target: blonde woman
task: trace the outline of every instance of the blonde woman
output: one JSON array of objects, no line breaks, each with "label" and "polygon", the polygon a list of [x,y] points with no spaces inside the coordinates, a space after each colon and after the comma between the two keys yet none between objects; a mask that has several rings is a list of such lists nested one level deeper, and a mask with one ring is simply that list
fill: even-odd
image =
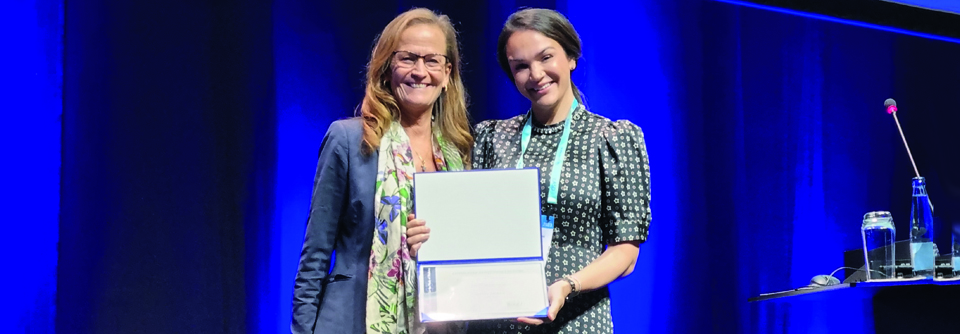
[{"label": "blonde woman", "polygon": [[406,223],[412,219],[412,174],[419,172],[460,170],[469,165],[473,141],[467,116],[465,92],[461,79],[457,34],[448,18],[426,9],[413,9],[399,15],[386,26],[377,40],[367,67],[366,90],[360,109],[360,117],[331,123],[321,147],[306,232],[295,285],[291,331],[297,333],[424,333],[415,313],[415,263],[411,258],[406,238]]}]

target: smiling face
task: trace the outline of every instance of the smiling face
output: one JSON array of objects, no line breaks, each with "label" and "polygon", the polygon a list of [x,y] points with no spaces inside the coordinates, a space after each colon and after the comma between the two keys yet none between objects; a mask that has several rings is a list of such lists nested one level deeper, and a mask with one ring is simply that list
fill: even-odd
[{"label": "smiling face", "polygon": [[[447,47],[444,34],[440,28],[432,24],[416,24],[405,29],[400,37],[398,46],[391,61],[391,67],[392,73],[390,83],[393,94],[402,112],[420,112],[429,111],[448,82],[451,69],[451,63],[444,61],[445,57],[435,57],[443,63],[435,69],[428,68],[429,60],[415,57],[434,54],[445,55]],[[408,63],[413,60],[412,66]]]},{"label": "smiling face", "polygon": [[571,86],[570,72],[576,67],[576,61],[569,58],[558,42],[534,30],[524,30],[513,33],[506,42],[505,52],[516,87],[521,93],[531,101],[533,110],[558,110],[561,103],[572,103],[574,96]]}]

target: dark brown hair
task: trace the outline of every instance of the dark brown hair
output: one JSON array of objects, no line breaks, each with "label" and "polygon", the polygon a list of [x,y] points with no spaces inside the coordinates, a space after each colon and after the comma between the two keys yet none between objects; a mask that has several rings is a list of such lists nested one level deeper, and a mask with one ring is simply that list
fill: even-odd
[{"label": "dark brown hair", "polygon": [[[558,12],[550,9],[530,8],[518,11],[510,15],[506,21],[498,39],[497,48],[497,56],[499,64],[510,80],[514,83],[514,78],[506,54],[506,44],[513,33],[528,30],[538,32],[560,44],[568,59],[578,61],[582,53],[582,47],[580,38],[573,26],[565,16]],[[571,85],[575,97],[579,103],[584,104],[583,95],[571,79]]]}]

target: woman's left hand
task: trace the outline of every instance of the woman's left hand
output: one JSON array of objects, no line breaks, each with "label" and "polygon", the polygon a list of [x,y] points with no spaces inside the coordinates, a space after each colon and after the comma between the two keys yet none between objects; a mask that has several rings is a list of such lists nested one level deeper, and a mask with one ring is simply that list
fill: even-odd
[{"label": "woman's left hand", "polygon": [[[548,288],[549,309],[548,310],[547,318],[551,321],[555,320],[559,311],[563,306],[567,296],[571,293],[572,287],[566,282],[561,280],[554,283]],[[544,320],[533,318],[522,317],[517,319],[520,322],[531,325],[539,325],[544,323]]]}]

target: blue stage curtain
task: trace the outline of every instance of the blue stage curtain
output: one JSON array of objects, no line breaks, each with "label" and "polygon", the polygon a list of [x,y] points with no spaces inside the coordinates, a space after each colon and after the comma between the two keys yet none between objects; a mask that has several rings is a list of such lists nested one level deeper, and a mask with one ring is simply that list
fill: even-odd
[{"label": "blue stage curtain", "polygon": [[59,256],[57,276],[57,333],[244,333],[249,327],[247,306],[266,302],[258,298],[264,254],[255,252],[269,223],[276,145],[270,1],[184,1],[138,2],[87,1],[66,3],[65,14],[63,157]]},{"label": "blue stage curtain", "polygon": [[3,176],[0,186],[0,228],[0,260],[3,268],[0,283],[3,288],[0,309],[0,333],[48,333],[54,331],[59,206],[60,196],[60,170],[63,27],[63,0],[58,0],[4,1],[0,7],[0,90],[0,172]]},{"label": "blue stage curtain", "polygon": [[873,332],[869,306],[857,293],[829,295],[817,302],[747,303],[756,294],[804,286],[814,274],[827,274],[842,265],[842,251],[859,248],[861,215],[872,210],[892,210],[899,231],[906,231],[912,171],[891,117],[883,112],[882,100],[893,96],[901,105],[900,117],[940,216],[947,217],[957,198],[957,131],[960,82],[960,45],[789,14],[711,1],[621,1],[589,0],[471,2],[386,0],[356,1],[251,0],[234,3],[214,1],[174,1],[161,4],[90,2],[66,4],[60,242],[58,263],[56,328],[62,332],[228,332],[275,333],[288,331],[292,292],[321,136],[332,121],[353,116],[363,94],[363,73],[374,38],[394,16],[414,6],[432,8],[450,16],[459,30],[472,121],[516,116],[530,107],[496,63],[496,41],[506,16],[521,7],[554,7],[569,17],[583,38],[584,53],[573,76],[592,111],[611,118],[630,120],[643,128],[651,160],[653,222],[634,274],[612,285],[614,322],[618,333],[746,333]]}]

